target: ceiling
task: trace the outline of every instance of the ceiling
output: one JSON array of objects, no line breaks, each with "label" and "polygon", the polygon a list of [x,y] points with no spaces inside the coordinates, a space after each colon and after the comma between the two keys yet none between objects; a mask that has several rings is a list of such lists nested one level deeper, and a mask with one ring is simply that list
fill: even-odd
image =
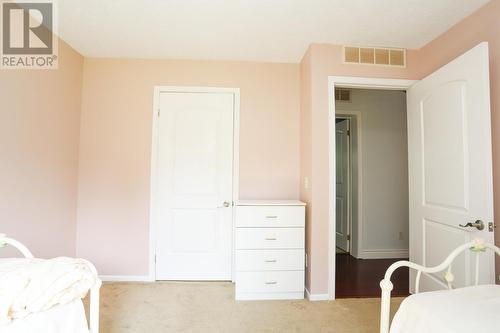
[{"label": "ceiling", "polygon": [[197,59],[213,59],[279,62],[299,62],[310,43],[354,44],[418,49],[485,4],[487,0],[241,0],[54,0],[58,5],[59,35],[84,56],[93,57]]}]

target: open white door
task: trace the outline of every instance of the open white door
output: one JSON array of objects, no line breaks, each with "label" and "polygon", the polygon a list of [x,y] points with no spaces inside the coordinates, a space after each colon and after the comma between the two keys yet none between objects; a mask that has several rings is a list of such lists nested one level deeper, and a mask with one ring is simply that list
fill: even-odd
[{"label": "open white door", "polygon": [[[481,238],[488,242],[493,242],[493,207],[491,137],[489,85],[488,43],[482,43],[412,86],[408,92],[408,122],[410,213],[410,260],[425,266],[437,265],[456,247],[475,238]],[[455,277],[453,285],[458,287],[470,284],[474,276],[473,256],[467,252],[455,261],[452,271]],[[494,261],[493,254],[481,256],[483,261],[480,266],[480,283],[494,283]],[[443,281],[443,276],[437,275],[422,276],[420,288],[422,291],[440,289],[446,286]],[[460,226],[479,219],[485,227],[481,230],[473,226],[464,227]],[[410,290],[414,290],[414,276],[412,276]]]},{"label": "open white door", "polygon": [[336,247],[350,253],[349,244],[349,220],[350,216],[349,187],[349,119],[336,119]]},{"label": "open white door", "polygon": [[231,280],[232,218],[233,135],[234,93],[184,92],[161,92],[159,100],[160,109],[158,145],[158,222],[156,240],[156,280]]}]

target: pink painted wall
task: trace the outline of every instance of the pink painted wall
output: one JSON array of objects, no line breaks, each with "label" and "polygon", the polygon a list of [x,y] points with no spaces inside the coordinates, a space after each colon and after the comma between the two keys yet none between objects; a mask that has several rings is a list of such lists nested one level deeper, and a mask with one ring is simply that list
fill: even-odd
[{"label": "pink painted wall", "polygon": [[[461,54],[483,41],[487,41],[489,44],[491,104],[493,170],[494,203],[495,217],[498,226],[500,219],[500,34],[500,0],[494,0],[470,16],[424,47],[419,52],[419,64],[418,73],[419,77],[424,77]],[[500,228],[497,228],[495,232],[496,245],[500,245]],[[497,276],[500,272],[500,260],[497,255]]]},{"label": "pink painted wall", "polygon": [[151,138],[153,95],[153,86],[158,85],[237,87],[241,89],[240,170],[240,198],[299,198],[299,147],[300,69],[298,64],[277,64],[241,62],[92,59],[86,58],[84,64],[79,179],[77,255],[89,259],[95,263],[101,274],[109,275],[148,275],[148,240]]},{"label": "pink painted wall", "polygon": [[59,41],[59,70],[0,70],[0,174],[0,233],[4,233],[23,242],[38,257],[75,256],[77,184],[77,167],[80,120],[81,90],[83,58],[63,41]]},{"label": "pink painted wall", "polygon": [[[301,62],[302,72],[301,82],[308,91],[302,92],[302,96],[307,96],[309,102],[303,102],[301,108],[301,118],[308,121],[301,124],[301,185],[300,195],[302,200],[306,201],[309,205],[306,223],[306,240],[309,263],[306,274],[307,278],[306,285],[310,292],[314,294],[323,294],[328,292],[328,213],[329,209],[328,172],[329,159],[328,130],[328,77],[333,75],[411,79],[415,77],[417,70],[416,51],[407,51],[407,68],[396,68],[359,65],[348,65],[342,63],[342,47],[338,45],[324,44],[312,44]],[[310,189],[304,189],[304,177],[308,177],[310,181]]]}]

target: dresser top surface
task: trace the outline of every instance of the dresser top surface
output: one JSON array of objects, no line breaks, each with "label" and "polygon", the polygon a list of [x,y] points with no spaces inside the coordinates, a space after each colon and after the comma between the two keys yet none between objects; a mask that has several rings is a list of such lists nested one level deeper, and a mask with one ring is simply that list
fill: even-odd
[{"label": "dresser top surface", "polygon": [[298,200],[238,200],[236,203],[237,206],[304,206],[307,204]]}]

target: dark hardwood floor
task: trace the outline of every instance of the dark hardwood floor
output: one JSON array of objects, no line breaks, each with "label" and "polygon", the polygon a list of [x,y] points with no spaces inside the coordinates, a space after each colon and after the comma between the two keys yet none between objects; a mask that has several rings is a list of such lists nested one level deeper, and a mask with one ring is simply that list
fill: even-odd
[{"label": "dark hardwood floor", "polygon": [[[383,279],[386,269],[393,263],[399,260],[406,260],[404,259],[357,259],[349,254],[336,254],[336,298],[343,298],[380,297],[381,291],[378,283]],[[409,270],[406,266],[405,268],[399,268],[392,276],[391,280],[394,286],[392,293],[393,296],[409,296]]]}]

